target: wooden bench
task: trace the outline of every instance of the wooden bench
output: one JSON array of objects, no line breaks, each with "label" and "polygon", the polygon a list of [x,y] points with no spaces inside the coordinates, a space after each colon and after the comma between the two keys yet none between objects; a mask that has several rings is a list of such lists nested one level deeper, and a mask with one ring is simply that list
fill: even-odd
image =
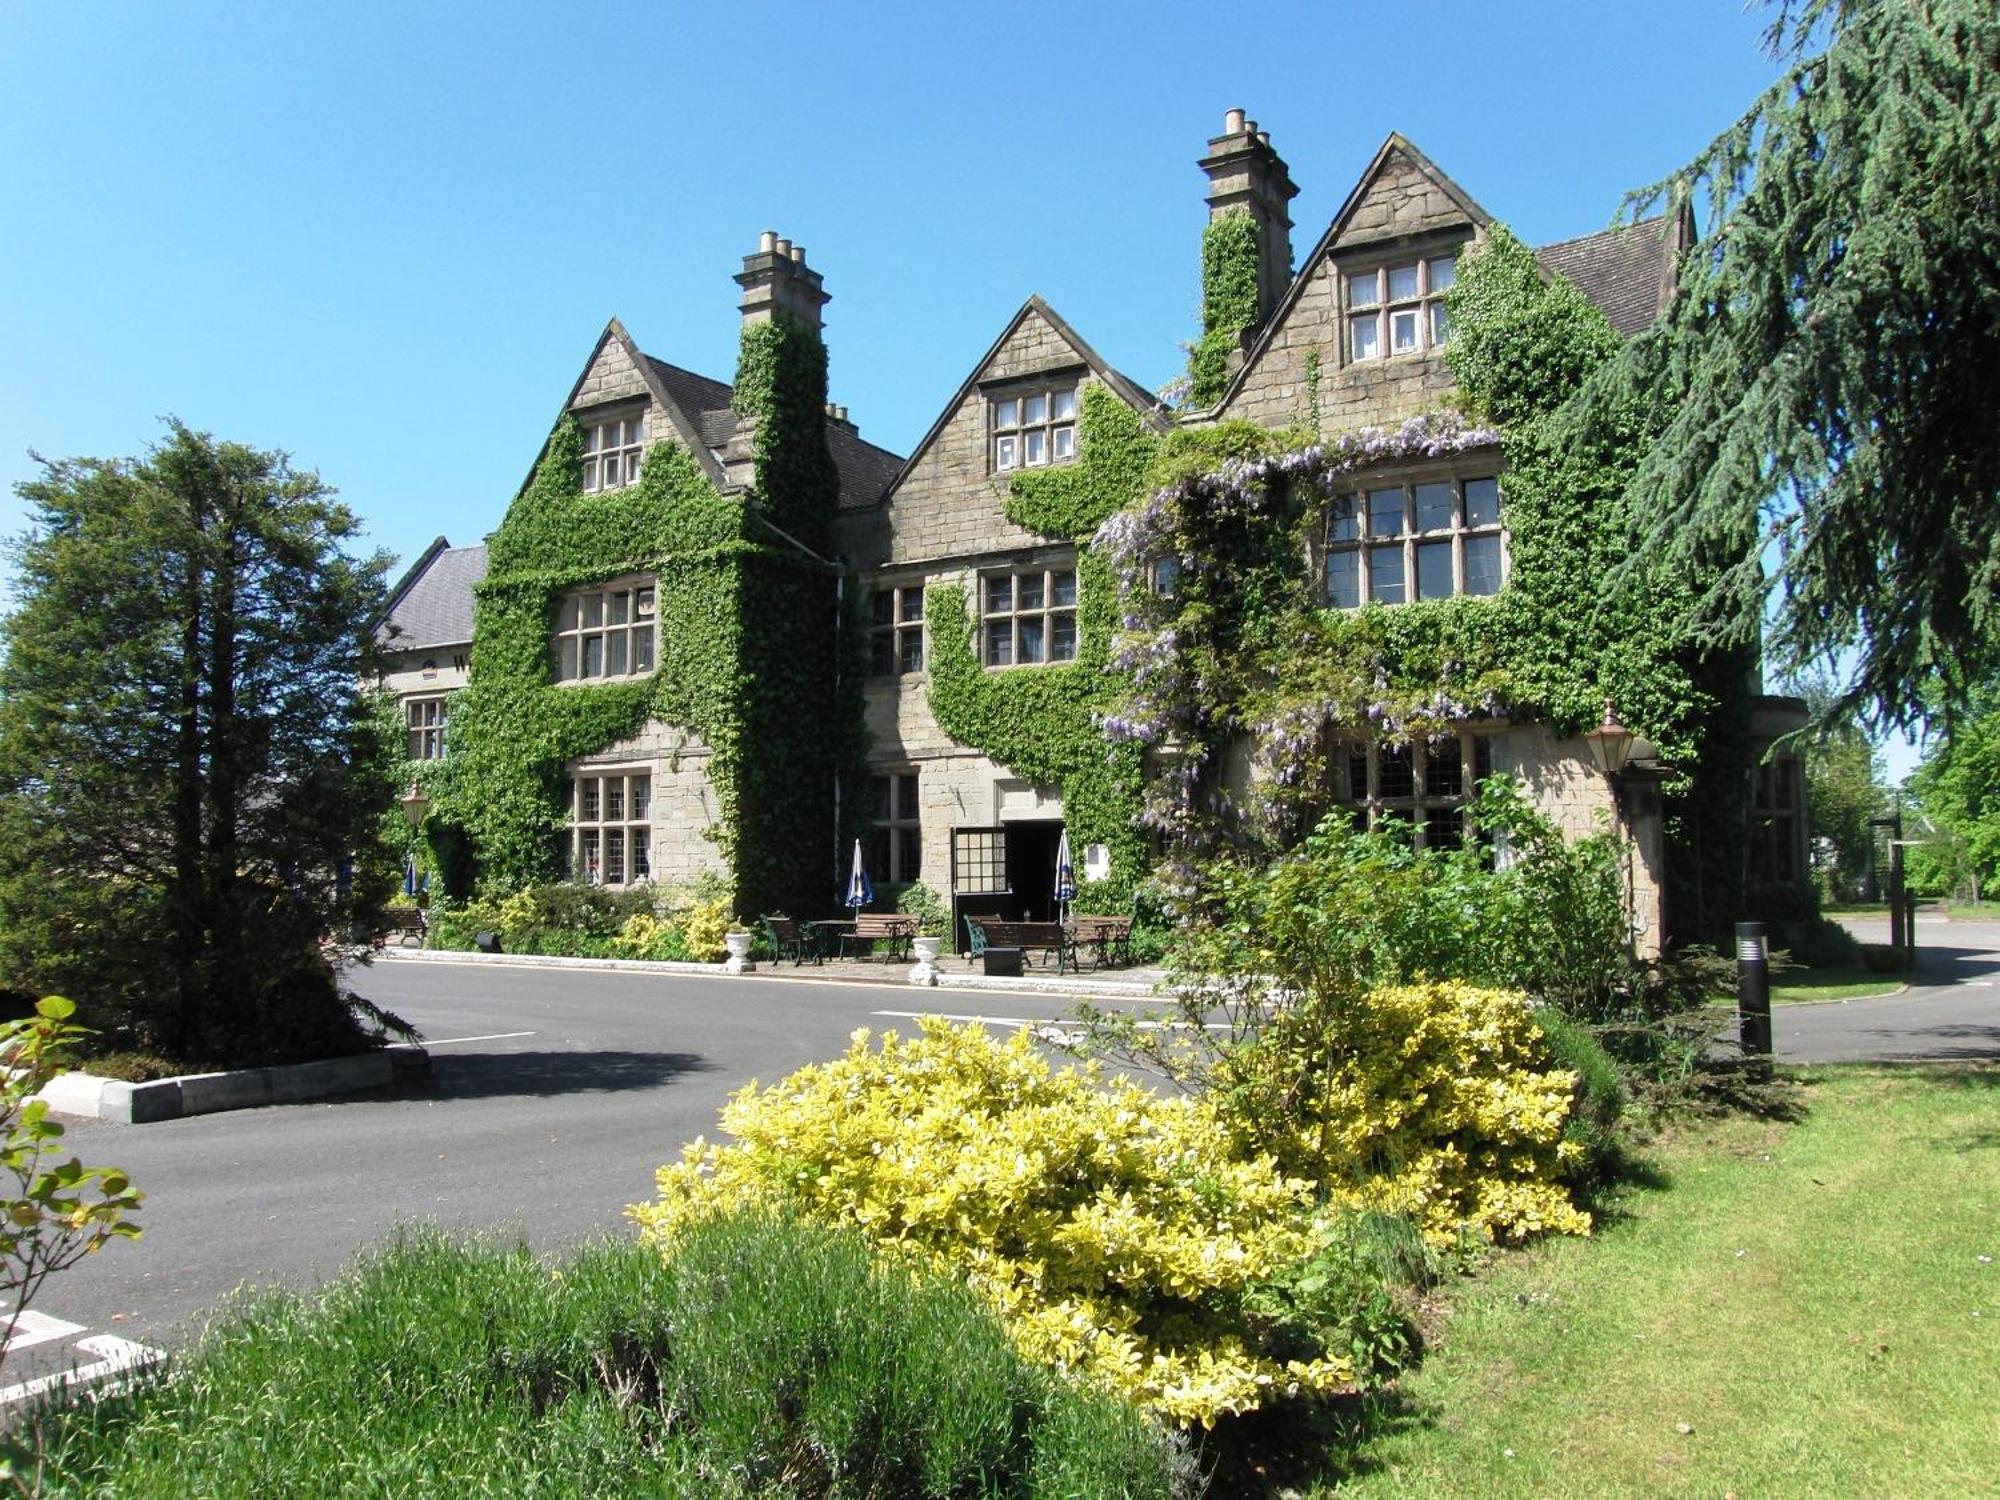
[{"label": "wooden bench", "polygon": [[417,905],[404,903],[385,906],[382,913],[382,941],[386,942],[393,938],[398,946],[409,946],[413,938],[418,948],[424,945],[428,927],[426,911]]},{"label": "wooden bench", "polygon": [[972,954],[976,957],[990,948],[1017,948],[1025,952],[1053,953],[1058,957],[1059,974],[1076,965],[1075,945],[1070,933],[1062,924],[1053,922],[1011,922],[968,917],[967,923],[972,939]]},{"label": "wooden bench", "polygon": [[919,924],[915,916],[890,913],[864,913],[856,913],[851,931],[840,931],[840,955],[845,958],[849,942],[868,945],[864,951],[872,952],[874,943],[881,941],[889,944],[888,958],[907,958]]},{"label": "wooden bench", "polygon": [[1107,965],[1115,960],[1123,965],[1131,963],[1130,941],[1134,918],[1128,916],[1096,916],[1079,914],[1071,917],[1069,925],[1073,941],[1077,947],[1090,946],[1094,950],[1099,967]]}]

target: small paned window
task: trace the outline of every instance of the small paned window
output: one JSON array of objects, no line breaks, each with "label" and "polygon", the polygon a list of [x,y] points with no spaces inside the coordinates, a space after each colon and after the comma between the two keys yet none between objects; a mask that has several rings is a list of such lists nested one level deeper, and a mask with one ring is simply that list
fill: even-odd
[{"label": "small paned window", "polygon": [[1075,659],[1077,644],[1076,621],[1077,577],[1073,566],[1013,570],[981,577],[984,662],[990,667],[1068,662]]},{"label": "small paned window", "polygon": [[913,769],[875,775],[871,780],[874,803],[875,824],[865,845],[867,866],[872,880],[879,885],[913,882],[921,878],[922,846],[918,773]]},{"label": "small paned window", "polygon": [[644,438],[643,430],[644,420],[643,413],[627,417],[611,418],[586,424],[584,428],[583,488],[587,494],[620,488],[638,481],[643,458]]},{"label": "small paned window", "polygon": [[1443,255],[1347,273],[1348,356],[1354,362],[1396,354],[1414,353],[1441,346],[1449,336],[1448,319],[1443,297],[1455,281],[1455,256]]},{"label": "small paned window", "polygon": [[1753,882],[1787,883],[1804,878],[1804,844],[1799,816],[1804,802],[1802,764],[1796,757],[1785,757],[1763,763],[1749,773],[1749,825],[1748,874]]},{"label": "small paned window", "polygon": [[1377,741],[1353,741],[1333,762],[1343,772],[1338,799],[1368,825],[1390,816],[1410,824],[1419,846],[1441,848],[1460,847],[1465,837],[1464,808],[1482,781],[1492,773],[1492,741],[1489,735],[1465,730],[1401,745]]},{"label": "small paned window", "polygon": [[566,861],[572,877],[589,884],[628,885],[646,881],[651,876],[650,774],[642,771],[592,769],[569,779],[567,796],[571,823]]},{"label": "small paned window", "polygon": [[919,672],[924,669],[923,584],[919,582],[910,585],[877,587],[871,598],[870,670],[873,676],[890,676]]},{"label": "small paned window", "polygon": [[1019,391],[989,398],[990,468],[995,473],[1067,462],[1076,456],[1077,391],[1072,384]]},{"label": "small paned window", "polygon": [[440,697],[407,700],[406,705],[408,758],[416,760],[441,759],[445,752],[447,700]]},{"label": "small paned window", "polygon": [[656,588],[650,577],[621,580],[567,596],[559,606],[553,646],[553,669],[556,682],[606,680],[642,676],[653,671],[656,659]]},{"label": "small paned window", "polygon": [[1332,608],[1354,608],[1366,600],[1387,604],[1465,596],[1488,596],[1498,593],[1504,580],[1505,557],[1498,482],[1491,477],[1385,485],[1334,497],[1329,515],[1325,555],[1325,599]]}]

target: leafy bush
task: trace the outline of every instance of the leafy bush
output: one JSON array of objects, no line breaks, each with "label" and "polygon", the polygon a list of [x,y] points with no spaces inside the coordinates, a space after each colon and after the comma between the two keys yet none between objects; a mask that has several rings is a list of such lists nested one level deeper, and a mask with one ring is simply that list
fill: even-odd
[{"label": "leafy bush", "polygon": [[647,960],[678,960],[687,958],[687,950],[682,932],[649,912],[640,912],[629,916],[611,941],[611,956]]},{"label": "leafy bush", "polygon": [[944,937],[949,934],[951,923],[949,906],[928,886],[920,882],[913,882],[900,887],[895,896],[894,909],[900,913],[916,916],[919,920],[918,935]]},{"label": "leafy bush", "polygon": [[126,1394],[42,1410],[6,1435],[16,1471],[38,1473],[43,1494],[198,1494],[249,1499],[275,1494],[698,1494],[740,1498],[774,1493],[1021,1496],[1116,1495],[1171,1497],[1189,1490],[1186,1454],[1128,1410],[1024,1365],[963,1288],[871,1265],[858,1238],[769,1221],[729,1221],[688,1234],[673,1262],[638,1244],[595,1246],[553,1271],[522,1248],[414,1234],[366,1257],[315,1295],[265,1291],[238,1304],[164,1380],[142,1382]]},{"label": "leafy bush", "polygon": [[1621,1069],[1590,1028],[1549,1007],[1537,1009],[1534,1019],[1547,1042],[1552,1055],[1577,1078],[1570,1115],[1562,1137],[1577,1148],[1570,1164],[1570,1181],[1587,1188],[1605,1180],[1620,1151],[1619,1125],[1627,1104],[1627,1091]]},{"label": "leafy bush", "polygon": [[723,936],[734,924],[728,904],[721,899],[697,903],[687,914],[682,931],[682,940],[688,957],[699,962],[716,962],[722,959],[726,951]]},{"label": "leafy bush", "polygon": [[1313,1300],[1289,1271],[1336,1244],[1337,1228],[1316,1214],[1314,1187],[1243,1151],[1217,1113],[1198,1098],[1163,1098],[1122,1077],[1105,1079],[1094,1068],[1053,1070],[1025,1030],[1000,1043],[979,1028],[926,1019],[917,1039],[885,1035],[878,1052],[861,1031],[841,1060],[805,1068],[770,1089],[745,1088],[723,1111],[729,1146],[696,1141],[658,1175],[660,1199],[631,1210],[651,1238],[670,1248],[716,1215],[775,1203],[820,1222],[855,1226],[918,1262],[957,1269],[1000,1313],[1017,1346],[1033,1360],[1081,1375],[1183,1424],[1250,1409],[1282,1393],[1343,1391],[1356,1382],[1355,1327],[1313,1322],[1340,1299]]},{"label": "leafy bush", "polygon": [[[36,1003],[32,1015],[0,1023],[0,1177],[6,1184],[0,1195],[0,1294],[8,1297],[8,1331],[48,1278],[117,1238],[136,1239],[141,1230],[129,1220],[143,1199],[122,1170],[85,1166],[59,1146],[65,1127],[50,1118],[48,1104],[30,1096],[66,1066],[66,1054],[84,1035],[84,1029],[69,1023],[76,1006],[65,997],[49,996]],[[8,1351],[0,1344],[0,1363]]]},{"label": "leafy bush", "polygon": [[1448,1245],[1467,1234],[1490,1240],[1520,1240],[1542,1232],[1588,1233],[1590,1217],[1573,1205],[1563,1184],[1583,1153],[1565,1134],[1578,1075],[1554,1063],[1526,996],[1449,981],[1370,990],[1329,1003],[1298,1002],[1279,1009],[1256,1034],[1221,1057],[1213,1078],[1217,1107],[1248,1153],[1269,1154],[1284,1172],[1311,1179],[1340,1203],[1409,1217],[1433,1244]]}]

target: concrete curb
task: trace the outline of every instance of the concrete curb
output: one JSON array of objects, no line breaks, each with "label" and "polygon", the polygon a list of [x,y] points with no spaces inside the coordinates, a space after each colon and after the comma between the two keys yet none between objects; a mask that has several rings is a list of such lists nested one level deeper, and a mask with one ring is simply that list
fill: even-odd
[{"label": "concrete curb", "polygon": [[[725,965],[675,961],[657,961],[483,953],[452,950],[386,950],[373,956],[372,962],[473,964],[509,967],[598,970],[725,977]],[[1153,983],[1043,974],[1011,977],[940,973],[937,989],[1125,997],[1151,997],[1158,994]],[[776,964],[762,962],[753,973],[734,977],[792,982],[873,985],[905,991],[932,987],[907,985],[905,968],[898,966],[885,967],[880,977],[779,968]]]},{"label": "concrete curb", "polygon": [[64,1073],[36,1094],[56,1113],[128,1124],[149,1123],[191,1115],[296,1102],[382,1088],[427,1076],[430,1065],[428,1053],[420,1046],[399,1043],[376,1052],[291,1065],[179,1076],[136,1084],[78,1072]]}]

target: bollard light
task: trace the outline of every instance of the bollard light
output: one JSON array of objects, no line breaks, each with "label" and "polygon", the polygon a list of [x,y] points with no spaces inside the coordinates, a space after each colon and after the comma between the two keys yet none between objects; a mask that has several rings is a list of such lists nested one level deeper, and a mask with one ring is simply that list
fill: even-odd
[{"label": "bollard light", "polygon": [[1769,1057],[1773,1049],[1769,989],[1767,932],[1764,922],[1739,922],[1735,928],[1738,977],[1739,1027],[1740,1046],[1746,1057]]}]

